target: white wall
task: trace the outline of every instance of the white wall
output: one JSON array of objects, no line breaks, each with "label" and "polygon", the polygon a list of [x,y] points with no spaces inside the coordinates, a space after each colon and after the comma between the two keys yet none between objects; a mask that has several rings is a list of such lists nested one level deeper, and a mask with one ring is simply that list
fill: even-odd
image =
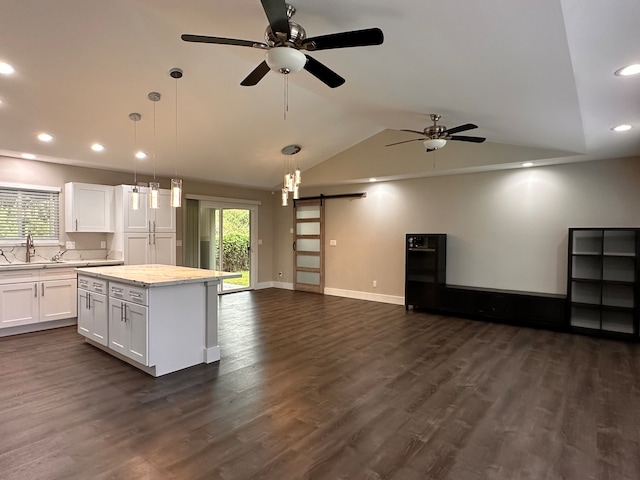
[{"label": "white wall", "polygon": [[[366,192],[367,197],[362,199],[331,199],[326,202],[325,284],[326,288],[395,296],[404,296],[404,241],[406,233],[448,233],[447,283],[452,284],[548,293],[566,293],[567,249],[567,228],[581,226],[640,227],[640,158],[611,160],[471,174],[304,190],[302,196],[343,193]],[[274,207],[276,218],[274,225],[275,244],[279,246],[274,259],[274,276],[279,270],[286,273],[284,281],[292,281],[291,238],[289,231],[292,221],[291,207]],[[328,246],[331,239],[337,240],[337,247]]]}]

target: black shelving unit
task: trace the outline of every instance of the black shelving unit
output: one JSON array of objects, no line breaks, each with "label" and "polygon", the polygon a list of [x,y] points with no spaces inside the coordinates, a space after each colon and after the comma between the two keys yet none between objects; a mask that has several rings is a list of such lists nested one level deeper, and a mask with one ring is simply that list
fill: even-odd
[{"label": "black shelving unit", "polygon": [[441,290],[446,286],[446,234],[407,234],[405,246],[406,251],[405,270],[405,310],[411,305],[415,308],[437,308],[440,303]]},{"label": "black shelving unit", "polygon": [[573,331],[606,336],[629,337],[638,338],[639,282],[640,228],[570,228],[569,233],[567,318],[569,326]]}]

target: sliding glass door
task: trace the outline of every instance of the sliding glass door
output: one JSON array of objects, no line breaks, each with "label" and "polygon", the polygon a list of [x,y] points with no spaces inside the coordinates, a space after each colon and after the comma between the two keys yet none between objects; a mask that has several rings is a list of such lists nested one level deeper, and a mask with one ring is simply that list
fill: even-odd
[{"label": "sliding glass door", "polygon": [[199,239],[198,243],[199,257],[199,268],[228,272],[233,272],[239,274],[239,278],[226,279],[222,281],[221,287],[222,292],[245,290],[253,288],[253,275],[255,263],[252,253],[252,223],[255,212],[253,208],[247,208],[228,206],[206,202],[200,202],[199,217]]}]

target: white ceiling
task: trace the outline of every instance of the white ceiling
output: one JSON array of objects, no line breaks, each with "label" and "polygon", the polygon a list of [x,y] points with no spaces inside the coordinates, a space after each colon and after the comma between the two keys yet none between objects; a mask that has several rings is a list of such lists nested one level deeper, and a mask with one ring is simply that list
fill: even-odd
[{"label": "white ceiling", "polygon": [[[13,64],[16,74],[0,77],[0,154],[14,156],[28,151],[43,160],[133,172],[133,122],[127,118],[132,111],[143,114],[138,126],[138,147],[156,153],[155,168],[158,175],[191,178],[270,189],[277,185],[283,170],[282,146],[300,143],[303,171],[329,159],[349,162],[345,151],[359,149],[377,160],[401,157],[381,170],[388,179],[425,175],[432,164],[420,141],[389,148],[383,145],[416,137],[399,129],[421,130],[430,124],[428,113],[442,114],[441,124],[451,127],[471,121],[481,127],[463,134],[488,137],[484,144],[447,145],[450,157],[456,154],[456,145],[477,169],[504,168],[505,160],[491,152],[536,149],[540,163],[640,156],[640,77],[614,77],[613,71],[630,63],[640,63],[640,3],[636,0],[484,0],[478,3],[467,0],[324,0],[295,0],[295,21],[305,27],[308,37],[379,26],[385,34],[384,45],[324,51],[309,54],[345,78],[345,85],[332,90],[305,71],[289,77],[289,110],[284,120],[284,76],[271,72],[255,87],[242,87],[239,82],[264,59],[260,49],[183,42],[179,35],[187,33],[263,41],[267,20],[259,0],[0,0],[0,60]],[[362,167],[352,179],[338,163],[337,168],[323,168],[320,183],[340,183],[369,175]],[[164,96],[156,105],[156,140],[153,135],[153,103],[146,98],[152,90]],[[153,160],[137,161],[137,172],[153,174]],[[56,136],[53,142],[44,145],[35,138],[43,130]],[[609,129],[624,122],[635,126],[630,132],[616,133]],[[172,67],[182,68],[185,76],[177,82],[168,75]],[[88,148],[93,141],[103,143],[107,149],[98,155]],[[178,93],[178,134],[176,138],[176,89]]]}]

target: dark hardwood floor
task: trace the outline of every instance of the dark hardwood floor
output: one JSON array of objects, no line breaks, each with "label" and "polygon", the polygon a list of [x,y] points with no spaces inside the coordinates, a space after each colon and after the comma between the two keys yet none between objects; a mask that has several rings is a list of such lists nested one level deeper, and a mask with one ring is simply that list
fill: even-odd
[{"label": "dark hardwood floor", "polygon": [[73,327],[0,339],[0,477],[4,480],[71,479],[344,479],[577,479],[637,480],[640,476],[640,345],[427,314],[392,305],[273,289],[222,296],[221,305],[220,343],[223,357],[219,363],[199,366],[156,379],[84,343]]}]

